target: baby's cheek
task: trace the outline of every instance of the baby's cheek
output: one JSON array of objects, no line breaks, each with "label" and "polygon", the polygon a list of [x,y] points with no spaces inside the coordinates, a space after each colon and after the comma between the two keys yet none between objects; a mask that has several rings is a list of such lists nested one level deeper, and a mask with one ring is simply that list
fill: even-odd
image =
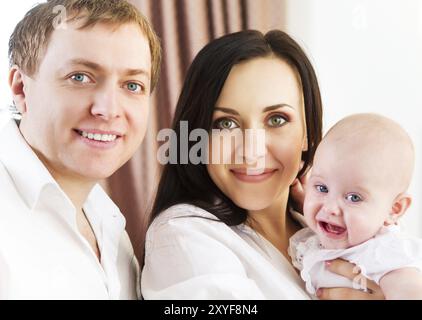
[{"label": "baby's cheek", "polygon": [[316,219],[318,203],[311,196],[307,196],[306,198],[305,196],[304,207],[304,212],[305,220],[309,228],[310,227],[314,232],[316,229]]},{"label": "baby's cheek", "polygon": [[369,239],[373,236],[373,228],[371,224],[368,220],[361,217],[357,217],[355,216],[352,218],[348,219],[348,221],[347,225],[349,237],[349,241],[352,246],[360,244],[365,241]]}]

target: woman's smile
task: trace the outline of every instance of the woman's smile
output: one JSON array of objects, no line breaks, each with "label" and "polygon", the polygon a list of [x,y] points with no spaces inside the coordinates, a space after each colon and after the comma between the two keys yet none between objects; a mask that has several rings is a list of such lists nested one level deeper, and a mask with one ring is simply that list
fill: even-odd
[{"label": "woman's smile", "polygon": [[236,179],[237,179],[243,182],[255,183],[260,182],[267,180],[273,176],[276,172],[279,169],[260,168],[262,169],[252,168],[237,168],[235,169],[230,169],[230,171]]}]

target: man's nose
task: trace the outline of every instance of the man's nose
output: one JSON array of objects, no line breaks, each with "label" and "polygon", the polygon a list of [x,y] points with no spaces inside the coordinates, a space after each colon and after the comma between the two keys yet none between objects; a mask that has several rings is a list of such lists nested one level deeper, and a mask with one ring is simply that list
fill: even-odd
[{"label": "man's nose", "polygon": [[104,120],[110,120],[120,116],[121,112],[118,101],[118,88],[110,85],[105,86],[96,94],[94,102],[91,108],[91,114],[96,117],[100,118]]}]

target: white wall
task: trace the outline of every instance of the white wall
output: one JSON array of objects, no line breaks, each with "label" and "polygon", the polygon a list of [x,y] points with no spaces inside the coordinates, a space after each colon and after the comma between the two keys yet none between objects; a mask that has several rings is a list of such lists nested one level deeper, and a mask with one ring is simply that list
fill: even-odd
[{"label": "white wall", "polygon": [[414,198],[414,203],[403,221],[403,225],[409,233],[422,237],[422,168],[421,164],[422,154],[422,101],[422,1],[412,0],[286,0],[286,31],[302,44],[311,57],[319,77],[324,105],[324,120],[325,131],[341,118],[351,113],[364,112],[377,112],[396,120],[409,132],[415,144],[416,152],[416,168],[410,191]]}]

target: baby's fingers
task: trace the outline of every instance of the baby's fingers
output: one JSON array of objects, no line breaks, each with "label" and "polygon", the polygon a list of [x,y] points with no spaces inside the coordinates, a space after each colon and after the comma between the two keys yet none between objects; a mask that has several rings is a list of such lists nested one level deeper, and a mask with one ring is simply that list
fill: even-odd
[{"label": "baby's fingers", "polygon": [[377,299],[383,299],[383,295],[381,290],[379,286],[375,282],[370,280],[366,278],[361,274],[361,270],[355,265],[347,261],[340,259],[335,260],[329,261],[326,262],[326,268],[330,271],[345,277],[351,280],[354,284],[354,288],[366,291],[373,294],[377,296],[376,300]]}]

